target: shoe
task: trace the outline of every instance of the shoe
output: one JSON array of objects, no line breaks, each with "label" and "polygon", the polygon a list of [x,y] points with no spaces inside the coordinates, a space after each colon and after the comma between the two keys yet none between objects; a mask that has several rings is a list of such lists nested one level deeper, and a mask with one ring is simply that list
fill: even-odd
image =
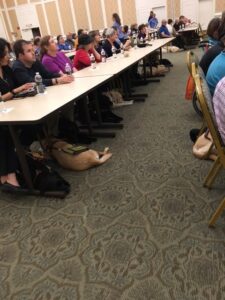
[{"label": "shoe", "polygon": [[22,188],[23,187],[13,185],[7,182],[3,183],[5,184],[1,184],[0,189],[3,192],[9,193],[22,194],[28,194],[28,189]]},{"label": "shoe", "polygon": [[199,129],[193,128],[195,129],[191,129],[189,133],[191,141],[194,143],[195,143],[198,137],[200,130],[201,129]]},{"label": "shoe", "polygon": [[124,119],[121,117],[120,117],[112,112],[111,111],[107,111],[103,113],[102,114],[102,118],[105,118],[114,120],[118,122],[120,122]]}]

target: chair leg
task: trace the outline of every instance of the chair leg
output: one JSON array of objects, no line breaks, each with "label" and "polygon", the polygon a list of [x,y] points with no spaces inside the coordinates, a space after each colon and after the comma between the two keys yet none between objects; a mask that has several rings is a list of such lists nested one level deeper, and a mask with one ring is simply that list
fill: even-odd
[{"label": "chair leg", "polygon": [[204,182],[204,187],[211,188],[212,185],[219,171],[221,170],[222,166],[220,162],[220,160],[218,156],[212,167]]},{"label": "chair leg", "polygon": [[208,225],[210,227],[214,226],[215,223],[225,208],[225,197],[217,208],[215,212],[211,218]]}]

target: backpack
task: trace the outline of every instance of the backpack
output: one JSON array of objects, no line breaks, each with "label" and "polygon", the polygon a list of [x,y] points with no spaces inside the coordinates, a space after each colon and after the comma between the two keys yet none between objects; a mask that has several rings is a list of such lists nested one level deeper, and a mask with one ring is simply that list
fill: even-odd
[{"label": "backpack", "polygon": [[[65,180],[48,164],[47,160],[37,153],[29,152],[26,153],[26,157],[30,171],[32,180],[34,187],[35,191],[37,191],[39,195],[45,196],[49,196],[63,198],[70,192],[70,184]],[[22,187],[26,187],[25,181],[23,177],[22,173],[19,169],[19,180]]]}]

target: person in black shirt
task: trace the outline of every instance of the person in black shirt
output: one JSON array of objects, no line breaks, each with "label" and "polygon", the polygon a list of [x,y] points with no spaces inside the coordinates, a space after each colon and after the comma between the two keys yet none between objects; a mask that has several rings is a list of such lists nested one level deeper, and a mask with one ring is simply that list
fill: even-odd
[{"label": "person in black shirt", "polygon": [[[19,184],[16,177],[17,163],[17,157],[15,152],[13,143],[7,126],[0,126],[0,181],[1,185],[8,188],[15,189],[19,188]],[[9,66],[10,55],[9,54],[11,50],[10,45],[6,40],[0,38],[0,84],[1,100],[6,101],[13,99],[16,94],[26,90],[34,86],[30,83],[25,84],[16,88],[14,81],[14,78],[12,70]]]},{"label": "person in black shirt", "polygon": [[112,51],[113,46],[116,50],[116,53],[120,53],[120,46],[116,41],[118,36],[116,30],[112,28],[108,28],[106,31],[106,39],[103,44],[103,48],[105,51],[107,57],[111,57],[113,53],[112,52]]},{"label": "person in black shirt", "polygon": [[68,75],[63,75],[51,73],[47,71],[40,61],[36,60],[34,49],[31,43],[27,41],[23,40],[19,40],[15,42],[13,48],[16,56],[16,60],[13,65],[13,72],[18,86],[25,83],[30,82],[35,82],[34,78],[37,71],[42,77],[44,86],[49,86],[59,84],[69,83],[73,81],[73,77]]},{"label": "person in black shirt", "polygon": [[[40,61],[36,60],[33,47],[31,43],[27,41],[23,40],[19,40],[15,42],[15,43],[13,48],[16,56],[16,60],[13,65],[13,73],[16,80],[16,84],[19,85],[29,82],[34,82],[36,73],[37,71],[42,77],[43,85],[47,86],[70,83],[74,80],[74,76],[64,74],[62,75],[58,73],[56,74],[48,72],[45,68]],[[73,134],[75,136],[77,130],[74,122],[74,118],[73,103],[70,105],[62,108],[61,112],[64,118],[65,119],[61,118],[61,120],[67,119],[63,122],[67,124],[70,122],[70,127],[74,129],[69,137],[69,127],[67,131],[62,125],[61,134],[70,138],[71,142],[77,142],[71,138]],[[47,122],[48,132],[51,135],[58,136],[60,132],[59,128],[61,123],[58,116],[53,116],[48,118]]]}]

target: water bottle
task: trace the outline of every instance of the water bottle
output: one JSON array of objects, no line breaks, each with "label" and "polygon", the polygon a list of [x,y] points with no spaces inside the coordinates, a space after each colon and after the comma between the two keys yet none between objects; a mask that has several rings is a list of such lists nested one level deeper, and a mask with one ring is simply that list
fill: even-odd
[{"label": "water bottle", "polygon": [[117,58],[116,49],[113,45],[112,49],[112,53],[114,58]]},{"label": "water bottle", "polygon": [[38,73],[40,72],[36,72],[35,79],[35,81],[37,89],[37,93],[44,93],[44,87],[42,82],[42,78],[40,74]]},{"label": "water bottle", "polygon": [[122,43],[120,45],[121,54],[124,54],[124,47]]},{"label": "water bottle", "polygon": [[133,37],[133,41],[134,49],[138,48],[137,47],[137,38],[135,33]]},{"label": "water bottle", "polygon": [[72,74],[72,70],[71,67],[69,63],[66,63],[65,68],[65,72],[67,75],[71,75]]},{"label": "water bottle", "polygon": [[156,31],[154,34],[155,38],[156,41],[158,37],[157,32]]},{"label": "water bottle", "polygon": [[143,44],[143,37],[141,37],[140,40],[140,44]]},{"label": "water bottle", "polygon": [[93,52],[90,56],[91,64],[91,66],[94,70],[96,67],[96,65],[95,58],[93,54]]},{"label": "water bottle", "polygon": [[8,110],[5,108],[5,103],[2,97],[2,93],[0,91],[0,113],[4,113]]},{"label": "water bottle", "polygon": [[102,62],[105,63],[106,61],[106,54],[104,49],[102,48],[101,52]]}]

